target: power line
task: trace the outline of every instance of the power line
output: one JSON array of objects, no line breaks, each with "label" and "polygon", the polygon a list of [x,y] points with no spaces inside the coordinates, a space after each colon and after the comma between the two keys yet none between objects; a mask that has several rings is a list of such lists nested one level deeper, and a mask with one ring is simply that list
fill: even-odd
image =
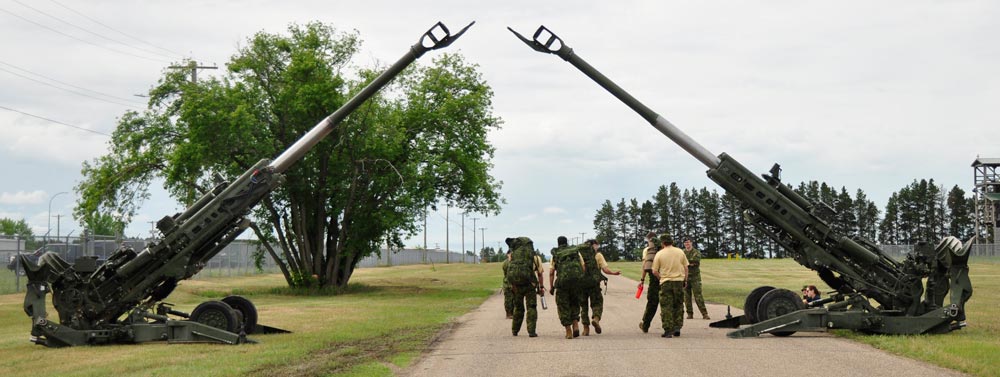
[{"label": "power line", "polygon": [[24,21],[45,29],[78,41],[111,51],[121,54],[143,59],[156,62],[165,63],[170,63],[167,61],[138,55],[106,46],[103,46],[77,37],[63,32],[40,23],[34,21],[2,8],[0,8],[1,11]]},{"label": "power line", "polygon": [[[55,85],[26,76],[2,67],[0,67],[0,70],[19,77],[44,85],[89,98],[106,102],[138,109],[143,109],[143,107],[135,105],[140,103],[120,98],[102,93],[79,87],[52,79],[45,78],[66,85],[113,98],[117,100],[111,100],[94,96],[81,92]],[[34,73],[0,61],[0,64],[7,65],[31,74],[34,74]],[[35,74],[35,75],[42,77],[41,75]]]},{"label": "power line", "polygon": [[24,7],[32,10],[47,17],[55,20],[59,22],[70,26],[97,37],[111,42],[121,44],[125,46],[133,48],[137,50],[152,54],[161,56],[172,59],[176,59],[177,56],[166,55],[162,53],[148,50],[131,45],[94,32],[70,22],[24,3],[18,0],[11,0],[14,2]]},{"label": "power line", "polygon": [[82,127],[66,123],[48,118],[32,114],[0,105],[0,109],[2,109],[22,114],[28,116],[43,120],[62,125],[66,126],[80,130],[97,134],[110,137],[111,135],[101,132],[84,128]]},{"label": "power line", "polygon": [[121,31],[99,21],[54,0],[49,0],[52,2],[92,22],[124,36],[131,39],[144,44],[173,54],[179,56],[184,56],[186,55],[159,46],[143,40]]}]

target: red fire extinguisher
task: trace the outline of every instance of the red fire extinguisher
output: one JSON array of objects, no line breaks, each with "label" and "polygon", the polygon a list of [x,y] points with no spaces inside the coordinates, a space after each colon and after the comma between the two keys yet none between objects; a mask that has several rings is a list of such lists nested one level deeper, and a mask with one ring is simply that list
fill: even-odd
[{"label": "red fire extinguisher", "polygon": [[638,299],[641,297],[644,287],[643,283],[638,284],[638,288],[636,293],[635,298]]}]

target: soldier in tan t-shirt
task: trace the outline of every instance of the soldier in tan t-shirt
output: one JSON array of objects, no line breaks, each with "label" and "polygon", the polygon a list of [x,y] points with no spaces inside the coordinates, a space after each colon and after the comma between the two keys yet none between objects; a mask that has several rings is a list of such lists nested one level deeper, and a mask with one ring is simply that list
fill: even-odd
[{"label": "soldier in tan t-shirt", "polygon": [[662,249],[655,254],[652,270],[654,275],[660,280],[660,300],[662,325],[664,332],[661,337],[669,338],[680,335],[680,330],[683,325],[684,308],[683,303],[683,290],[687,283],[688,267],[689,263],[683,251],[673,245],[673,238],[668,234],[661,234],[660,239]]}]

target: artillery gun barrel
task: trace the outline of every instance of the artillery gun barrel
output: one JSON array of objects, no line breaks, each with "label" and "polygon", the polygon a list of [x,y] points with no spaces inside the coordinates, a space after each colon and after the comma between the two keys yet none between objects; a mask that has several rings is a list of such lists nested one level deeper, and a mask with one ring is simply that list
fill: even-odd
[{"label": "artillery gun barrel", "polygon": [[[737,197],[760,221],[750,221],[754,226],[784,247],[801,257],[799,262],[810,268],[835,271],[841,276],[827,279],[827,283],[834,287],[850,284],[853,288],[867,291],[879,302],[887,302],[892,298],[880,293],[890,291],[900,275],[896,267],[878,254],[835,232],[821,219],[812,212],[813,205],[780,182],[777,172],[759,177],[726,153],[714,155],[675,126],[640,102],[577,55],[564,42],[542,25],[529,39],[509,28],[520,40],[536,51],[556,55],[571,64],[642,116],[658,130],[708,167],[707,175],[729,193]],[[874,273],[881,276],[879,282],[873,284],[864,277]],[[817,254],[812,250],[826,250]],[[876,264],[885,264],[875,268],[871,267]]]},{"label": "artillery gun barrel", "polygon": [[[27,270],[29,283],[24,305],[25,311],[34,321],[32,333],[41,345],[58,346],[163,340],[191,341],[208,339],[226,343],[238,342],[239,335],[231,330],[219,330],[207,325],[195,324],[198,311],[192,312],[190,320],[172,324],[162,313],[152,314],[149,309],[169,295],[181,280],[194,276],[217,254],[250,225],[245,215],[284,181],[284,172],[325,137],[344,119],[418,58],[428,51],[447,47],[465,32],[474,22],[452,34],[443,23],[438,22],[420,37],[407,53],[338,109],[315,126],[273,161],[265,159],[258,162],[233,181],[219,183],[182,213],[165,217],[156,223],[163,237],[136,254],[131,248],[122,248],[110,257],[109,262],[94,270],[77,271],[53,252],[46,254],[37,266],[32,263]],[[53,294],[52,306],[59,312],[60,324],[45,321],[46,297],[51,290]],[[164,335],[158,332],[167,327],[188,329]],[[244,321],[232,313],[230,324]],[[225,309],[236,310],[228,306],[216,306]],[[165,323],[148,323],[147,319]]]},{"label": "artillery gun barrel", "polygon": [[508,27],[509,30],[530,47],[540,52],[556,54],[577,68],[639,114],[659,131],[672,140],[694,157],[711,169],[717,168],[721,162],[719,158],[664,118],[639,101],[615,83],[574,53],[572,49],[565,45],[562,40],[542,25],[537,30],[530,40]]},{"label": "artillery gun barrel", "polygon": [[333,130],[338,124],[358,107],[377,92],[410,64],[428,51],[445,47],[449,45],[475,23],[474,21],[452,36],[444,24],[439,22],[424,34],[416,44],[412,45],[409,51],[347,102],[330,115],[326,117],[275,159],[269,166],[277,173],[282,173]]}]

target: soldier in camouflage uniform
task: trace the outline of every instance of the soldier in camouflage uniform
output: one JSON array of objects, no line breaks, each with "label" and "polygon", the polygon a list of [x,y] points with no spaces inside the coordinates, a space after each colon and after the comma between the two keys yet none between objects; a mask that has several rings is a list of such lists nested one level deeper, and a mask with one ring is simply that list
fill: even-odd
[{"label": "soldier in camouflage uniform", "polygon": [[535,253],[532,240],[526,236],[516,238],[507,238],[506,242],[511,253],[511,263],[508,267],[509,274],[514,275],[516,270],[515,263],[523,263],[523,261],[514,261],[514,258],[522,257],[525,252],[530,253],[530,266],[532,278],[528,284],[517,284],[515,279],[510,282],[513,300],[512,336],[517,336],[521,328],[522,322],[526,322],[529,337],[537,337],[536,329],[537,319],[537,295],[544,295],[543,276],[543,269],[540,257]]},{"label": "soldier in camouflage uniform", "polygon": [[700,261],[702,257],[698,249],[693,248],[693,243],[691,237],[685,237],[684,242],[684,252],[689,262],[688,271],[688,282],[684,289],[684,302],[688,319],[693,319],[693,311],[692,298],[695,301],[704,320],[710,319],[702,294],[702,284],[700,274]]},{"label": "soldier in camouflage uniform", "polygon": [[640,279],[639,287],[643,287],[643,282],[648,277],[648,289],[646,293],[647,301],[643,316],[640,322],[639,327],[643,333],[647,333],[651,325],[653,319],[659,307],[659,288],[660,286],[658,278],[652,272],[652,266],[654,257],[660,248],[657,235],[653,232],[649,232],[646,236],[647,246],[643,251],[642,275]]},{"label": "soldier in camouflage uniform", "polygon": [[[606,261],[601,253],[599,252],[600,244],[597,240],[592,239],[585,242],[591,247],[581,252],[585,265],[587,273],[583,283],[580,287],[580,315],[583,326],[583,330],[582,335],[589,336],[590,332],[591,318],[596,333],[599,334],[603,331],[599,323],[603,313],[603,305],[604,301],[600,286],[601,282],[605,282],[607,279],[602,273],[602,271],[610,275],[620,275],[620,271],[616,272],[609,269]],[[588,302],[590,308],[593,312],[593,318],[590,317],[588,311]]]},{"label": "soldier in camouflage uniform", "polygon": [[510,262],[510,251],[508,248],[506,259],[502,265],[503,275],[503,284],[504,304],[506,316],[507,319],[513,319],[513,306],[514,308],[513,292],[511,291],[511,287],[507,279],[507,272]]},{"label": "soldier in camouflage uniform", "polygon": [[[580,305],[579,300],[581,296],[578,289],[579,281],[585,273],[585,266],[582,256],[565,243],[565,237],[559,237],[559,247],[553,250],[553,256],[549,275],[551,284],[550,293],[555,295],[559,319],[566,331],[565,339],[571,339],[579,336]],[[557,279],[557,270],[559,274]]]}]

